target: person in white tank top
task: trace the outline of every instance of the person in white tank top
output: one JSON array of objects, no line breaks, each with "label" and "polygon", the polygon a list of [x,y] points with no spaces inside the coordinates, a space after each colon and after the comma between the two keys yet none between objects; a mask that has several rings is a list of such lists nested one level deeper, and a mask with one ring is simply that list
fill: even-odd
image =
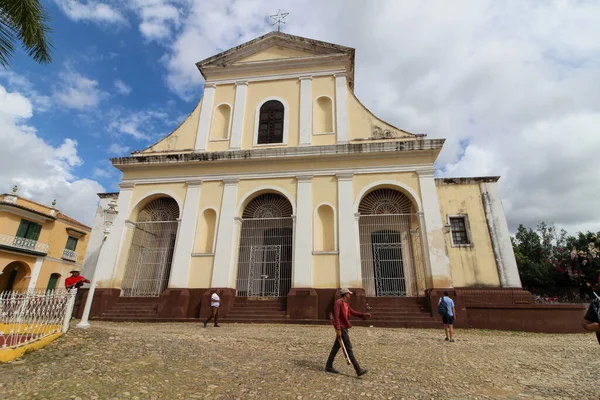
[{"label": "person in white tank top", "polygon": [[219,296],[223,293],[221,289],[217,289],[211,296],[211,314],[203,323],[204,327],[206,327],[208,323],[209,323],[211,319],[214,319],[214,327],[221,327],[218,323],[218,312],[220,305],[221,300]]}]

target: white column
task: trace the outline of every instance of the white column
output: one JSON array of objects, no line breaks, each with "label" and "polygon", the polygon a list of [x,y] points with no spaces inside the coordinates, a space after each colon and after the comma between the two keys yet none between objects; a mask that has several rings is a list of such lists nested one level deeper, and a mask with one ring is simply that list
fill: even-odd
[{"label": "white column", "polygon": [[447,254],[444,236],[444,225],[441,213],[434,177],[435,169],[424,171],[418,171],[425,224],[425,228],[427,233],[427,243],[425,244],[428,248],[430,268],[433,287],[444,288],[448,288],[453,287],[450,266],[450,262]]},{"label": "white column", "polygon": [[300,80],[300,131],[299,146],[309,146],[311,143],[311,131],[312,97],[312,76],[304,76],[299,78]]},{"label": "white column", "polygon": [[191,181],[187,183],[187,190],[180,225],[178,231],[174,252],[169,285],[170,288],[183,288],[187,287],[188,281],[189,269],[195,234],[194,230],[196,225],[201,187],[201,181]]},{"label": "white column", "polygon": [[211,83],[205,83],[199,120],[195,144],[195,151],[202,152],[206,150],[207,140],[209,135],[210,123],[211,118],[214,94],[216,85]]},{"label": "white column", "polygon": [[130,204],[134,187],[134,184],[120,184],[121,189],[117,201],[117,207],[118,213],[111,228],[112,234],[107,238],[103,248],[104,254],[96,268],[98,269],[98,283],[99,287],[110,287],[112,278],[117,272],[118,263],[121,256],[120,251],[127,232],[125,228],[125,223],[130,213]]},{"label": "white column", "polygon": [[485,215],[495,257],[501,285],[503,287],[522,288],[517,265],[510,237],[508,226],[500,196],[497,182],[481,182],[480,186]]},{"label": "white column", "polygon": [[230,150],[237,150],[241,149],[242,136],[244,121],[245,105],[248,82],[246,81],[239,82],[236,82],[236,88],[234,104],[232,127],[230,146]]},{"label": "white column", "polygon": [[211,287],[230,287],[235,263],[234,255],[237,239],[235,236],[234,221],[237,196],[238,180],[234,179],[231,180],[224,180],[223,198],[220,213],[214,261],[213,266],[213,273]]},{"label": "white column", "polygon": [[342,144],[349,143],[348,120],[347,97],[347,79],[345,73],[335,74],[336,113],[337,141],[338,144]]},{"label": "white column", "polygon": [[297,176],[297,197],[294,242],[293,284],[293,287],[312,287],[312,219],[312,176]]},{"label": "white column", "polygon": [[31,276],[28,287],[28,290],[34,290],[36,287],[37,282],[42,266],[44,258],[42,257],[37,257],[32,271]]},{"label": "white column", "polygon": [[357,225],[353,208],[353,174],[337,174],[338,186],[338,205],[339,259],[340,281],[341,287],[349,287],[358,288],[362,287],[360,256],[360,250],[358,244],[358,238]]}]

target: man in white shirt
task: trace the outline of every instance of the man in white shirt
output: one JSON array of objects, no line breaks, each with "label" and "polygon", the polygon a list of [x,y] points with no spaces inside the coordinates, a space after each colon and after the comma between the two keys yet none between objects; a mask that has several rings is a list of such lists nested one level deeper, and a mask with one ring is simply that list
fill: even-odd
[{"label": "man in white shirt", "polygon": [[210,320],[214,318],[214,327],[220,327],[220,325],[218,325],[218,312],[220,305],[220,296],[222,293],[221,289],[217,289],[211,296],[211,314],[206,321],[205,320],[203,324],[205,328],[210,321]]}]

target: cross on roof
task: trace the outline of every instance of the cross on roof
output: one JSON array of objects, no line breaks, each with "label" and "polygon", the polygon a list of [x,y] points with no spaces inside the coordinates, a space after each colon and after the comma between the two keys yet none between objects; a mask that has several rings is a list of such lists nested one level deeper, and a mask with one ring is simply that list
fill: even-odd
[{"label": "cross on roof", "polygon": [[277,27],[276,28],[277,32],[279,32],[282,24],[284,25],[286,23],[282,20],[290,14],[288,13],[282,13],[281,10],[278,10],[278,14],[270,15],[270,18],[274,21],[272,25]]}]

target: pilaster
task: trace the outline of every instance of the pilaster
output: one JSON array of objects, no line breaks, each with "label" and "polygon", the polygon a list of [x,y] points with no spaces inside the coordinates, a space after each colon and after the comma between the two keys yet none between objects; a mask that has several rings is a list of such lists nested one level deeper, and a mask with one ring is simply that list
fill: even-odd
[{"label": "pilaster", "polygon": [[209,133],[213,102],[216,85],[211,83],[206,83],[204,87],[204,91],[203,95],[198,127],[196,136],[195,147],[195,151],[202,152],[206,150],[206,146]]},{"label": "pilaster", "polygon": [[489,233],[491,240],[499,276],[501,286],[507,288],[521,288],[522,286],[518,269],[510,237],[509,230],[499,192],[498,185],[496,182],[483,182],[479,184]]},{"label": "pilaster", "polygon": [[44,259],[43,257],[37,257],[31,275],[30,282],[29,280],[28,290],[34,290],[36,287],[37,282],[42,266]]},{"label": "pilaster", "polygon": [[335,80],[335,88],[336,100],[335,98],[336,114],[337,140],[337,144],[344,144],[349,143],[348,115],[347,102],[347,78],[345,73],[334,74]]},{"label": "pilaster", "polygon": [[433,287],[449,288],[453,287],[449,258],[447,252],[444,237],[444,224],[441,214],[438,196],[434,178],[435,169],[418,171],[422,201],[424,221],[427,242],[423,245],[427,247],[429,256],[428,259],[432,282]]},{"label": "pilaster", "polygon": [[300,80],[300,135],[299,146],[309,146],[311,143],[311,136],[312,92],[312,76],[303,76],[299,78]]},{"label": "pilaster", "polygon": [[211,287],[218,288],[232,287],[232,278],[236,260],[234,258],[237,236],[235,236],[235,219],[234,221],[238,184],[238,179],[229,179],[224,181],[223,196],[218,228],[214,261]]},{"label": "pilaster", "polygon": [[358,231],[358,221],[355,217],[353,206],[353,174],[337,174],[338,186],[338,195],[339,255],[340,285],[344,287],[360,288],[362,285],[360,255]]},{"label": "pilaster", "polygon": [[246,96],[248,84],[248,81],[241,81],[235,83],[235,96],[233,114],[233,118],[231,135],[230,148],[232,150],[237,150],[241,149],[244,120]]},{"label": "pilaster", "polygon": [[189,269],[195,234],[194,229],[196,225],[201,187],[201,181],[188,181],[187,184],[187,190],[176,241],[170,277],[169,288],[186,288],[188,283]]},{"label": "pilaster", "polygon": [[312,232],[312,176],[297,176],[297,200],[294,239],[293,287],[296,288],[312,286],[312,248],[311,244]]}]

